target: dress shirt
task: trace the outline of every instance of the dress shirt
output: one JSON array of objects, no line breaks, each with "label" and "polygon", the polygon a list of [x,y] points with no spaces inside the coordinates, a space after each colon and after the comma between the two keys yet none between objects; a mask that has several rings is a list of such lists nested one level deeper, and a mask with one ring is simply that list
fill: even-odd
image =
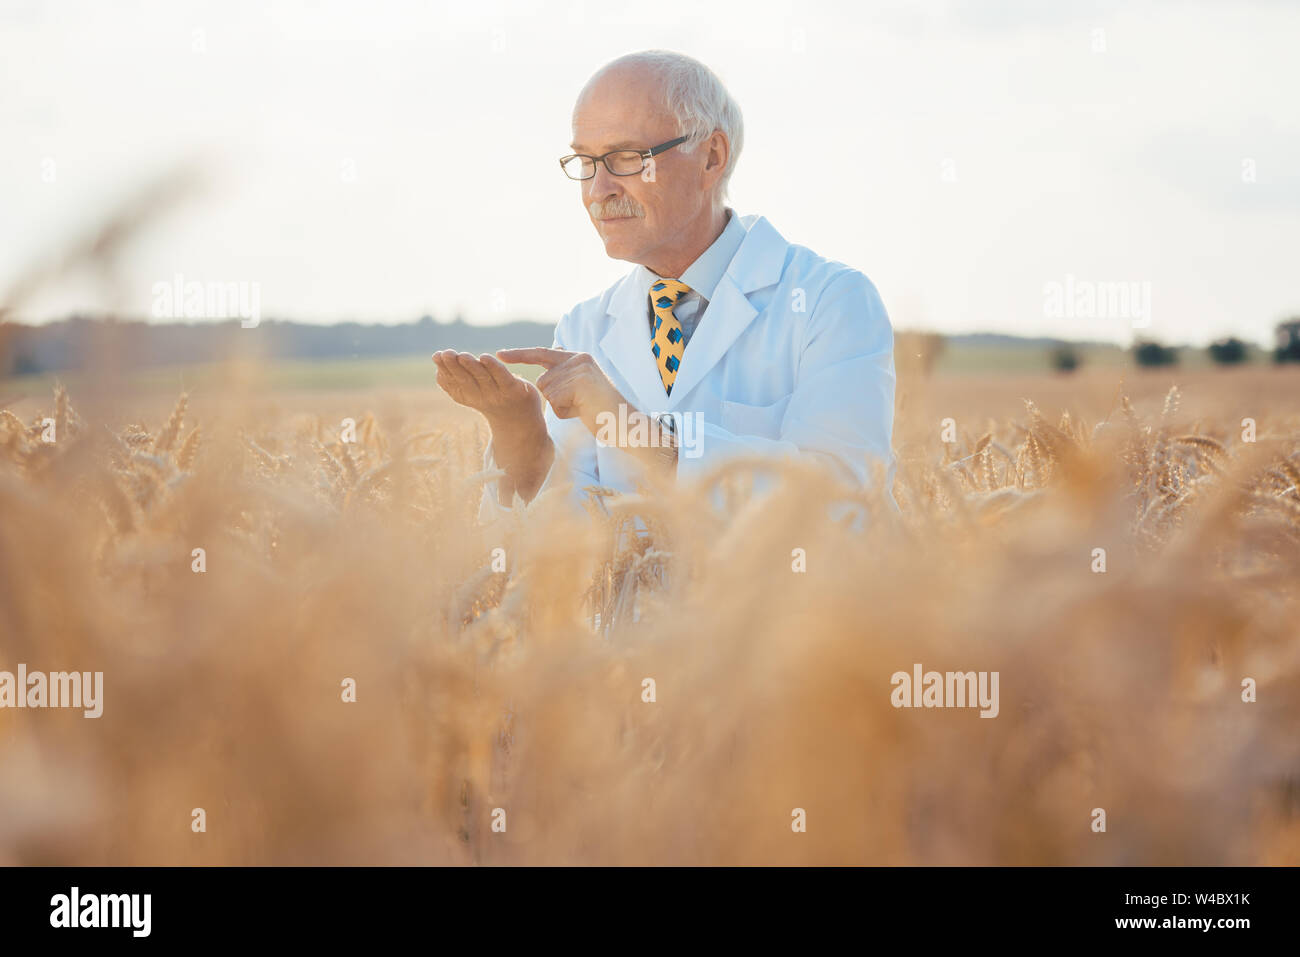
[{"label": "dress shirt", "polygon": [[663,278],[677,279],[691,288],[680,298],[673,308],[673,314],[681,324],[685,348],[702,318],[715,289],[745,237],[745,229],[732,209],[727,207],[727,222],[721,234],[685,271],[680,277],[661,277],[644,266],[638,265],[639,274],[647,292],[646,302],[648,327],[652,338],[655,318],[648,291],[655,282]]}]

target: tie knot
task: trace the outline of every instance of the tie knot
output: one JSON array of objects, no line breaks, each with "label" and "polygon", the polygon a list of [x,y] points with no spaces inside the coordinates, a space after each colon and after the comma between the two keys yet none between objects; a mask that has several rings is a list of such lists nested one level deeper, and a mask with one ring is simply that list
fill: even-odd
[{"label": "tie knot", "polygon": [[[653,283],[650,289],[650,295],[657,305],[672,305],[686,293],[691,291],[690,287],[676,279],[660,279]],[[666,298],[668,302],[662,302]]]}]

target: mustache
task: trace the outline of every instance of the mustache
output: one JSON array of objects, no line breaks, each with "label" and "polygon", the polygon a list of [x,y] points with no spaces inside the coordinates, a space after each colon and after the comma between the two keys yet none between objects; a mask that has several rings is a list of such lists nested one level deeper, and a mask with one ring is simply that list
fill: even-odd
[{"label": "mustache", "polygon": [[599,201],[592,201],[588,206],[589,213],[595,219],[600,219],[631,216],[636,217],[644,217],[644,209],[637,203],[629,197],[617,197],[603,203]]}]

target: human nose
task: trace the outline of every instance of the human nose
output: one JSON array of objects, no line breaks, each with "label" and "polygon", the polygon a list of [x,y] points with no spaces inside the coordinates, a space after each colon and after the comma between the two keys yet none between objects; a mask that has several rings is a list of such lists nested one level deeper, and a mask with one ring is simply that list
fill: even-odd
[{"label": "human nose", "polygon": [[583,184],[587,187],[587,201],[607,199],[617,194],[619,190],[617,186],[617,178],[611,173],[603,160],[595,164],[594,175]]}]

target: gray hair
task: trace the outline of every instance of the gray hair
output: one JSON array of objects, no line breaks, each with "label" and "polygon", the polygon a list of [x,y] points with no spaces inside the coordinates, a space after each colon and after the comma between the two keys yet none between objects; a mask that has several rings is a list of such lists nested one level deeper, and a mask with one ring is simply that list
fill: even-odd
[{"label": "gray hair", "polygon": [[727,135],[730,148],[728,163],[721,180],[722,193],[726,198],[730,180],[743,146],[743,118],[740,108],[716,74],[701,62],[684,54],[663,50],[648,50],[622,56],[608,63],[597,72],[597,76],[614,67],[627,66],[644,66],[653,70],[664,81],[666,109],[677,120],[678,134],[689,138],[677,148],[688,153],[718,129]]}]

